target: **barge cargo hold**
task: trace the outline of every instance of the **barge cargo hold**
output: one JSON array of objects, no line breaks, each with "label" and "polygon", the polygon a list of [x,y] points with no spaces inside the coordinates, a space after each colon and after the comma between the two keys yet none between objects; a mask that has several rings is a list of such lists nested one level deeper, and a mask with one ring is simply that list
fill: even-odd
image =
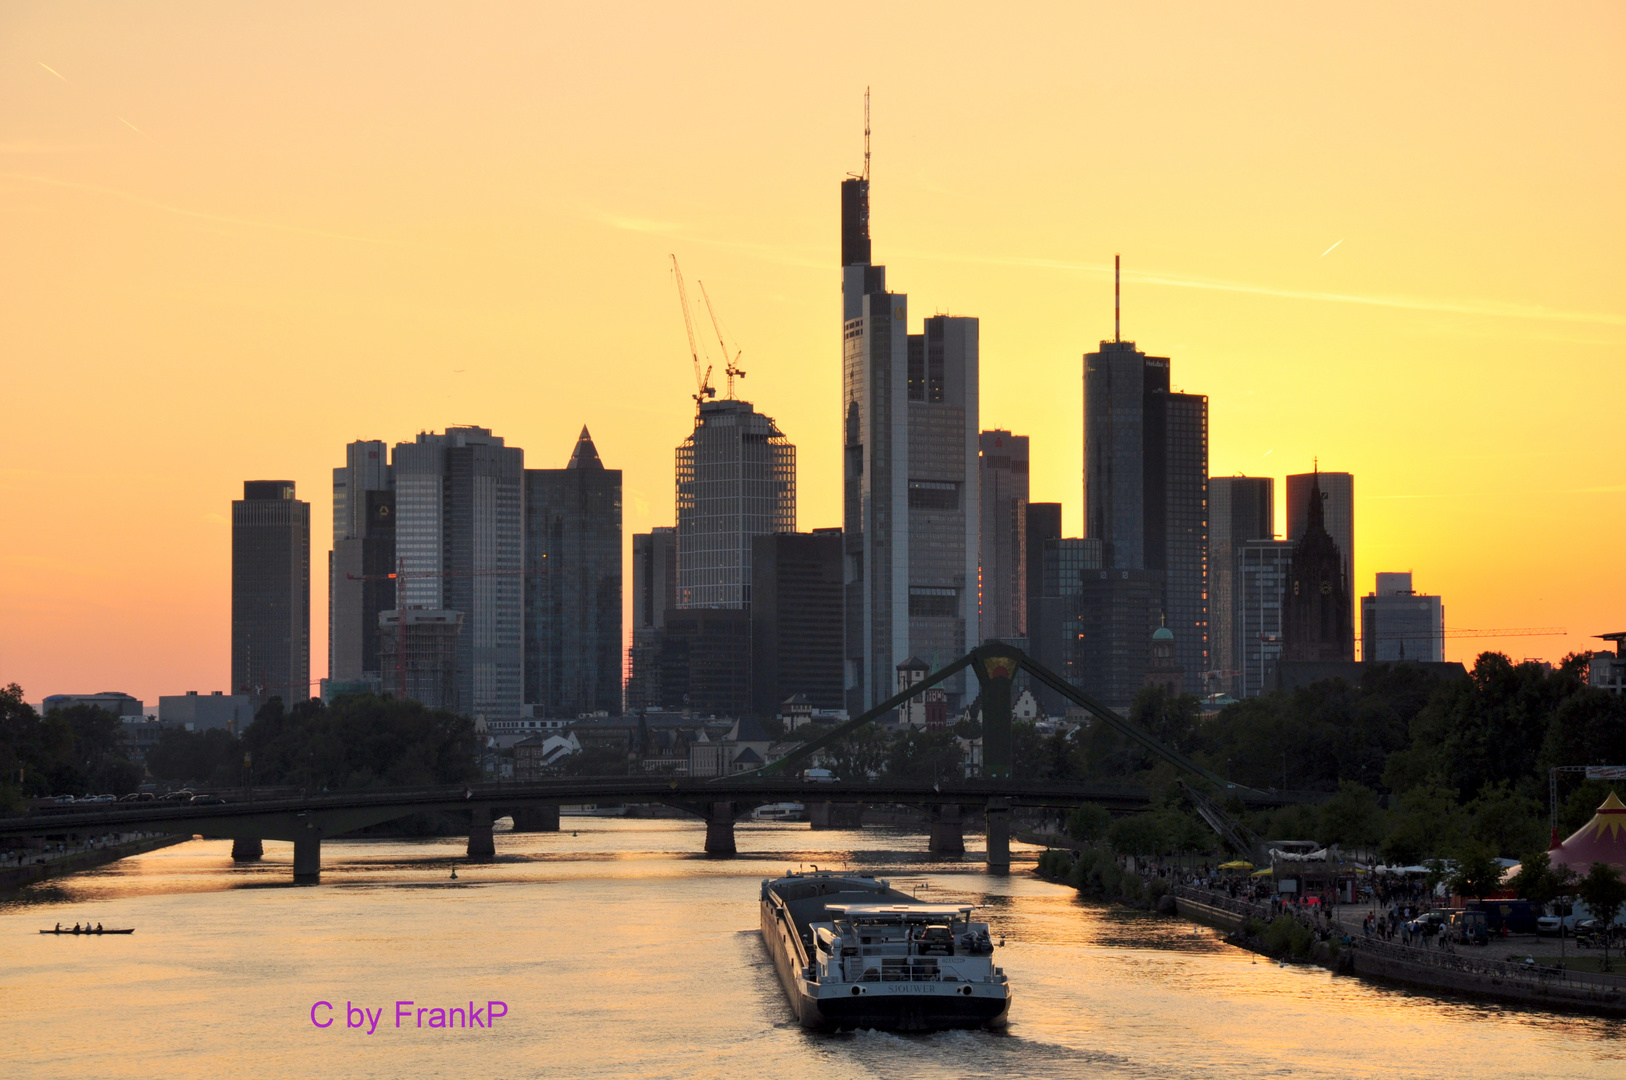
[{"label": "barge cargo hold", "polygon": [[1001,1028],[1007,1023],[1011,996],[1005,973],[993,963],[993,947],[986,924],[971,921],[971,905],[925,903],[869,875],[816,871],[763,881],[761,895],[762,936],[799,1022],[808,1028],[925,1031],[955,1028]]}]

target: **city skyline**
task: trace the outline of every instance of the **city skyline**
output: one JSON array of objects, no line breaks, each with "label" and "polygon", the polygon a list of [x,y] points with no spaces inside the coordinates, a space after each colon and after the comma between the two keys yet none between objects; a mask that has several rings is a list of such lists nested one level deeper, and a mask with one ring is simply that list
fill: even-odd
[{"label": "city skyline", "polygon": [[[873,83],[878,252],[915,297],[981,319],[981,428],[1021,431],[1032,439],[1031,499],[1063,504],[1064,536],[1082,536],[1076,365],[1111,330],[1111,255],[1123,252],[1125,324],[1146,352],[1176,358],[1178,386],[1210,398],[1210,474],[1283,477],[1322,464],[1360,476],[1355,582],[1362,593],[1376,571],[1409,570],[1450,601],[1452,627],[1565,626],[1567,638],[1447,639],[1448,660],[1491,648],[1556,659],[1618,623],[1626,586],[1598,573],[1626,511],[1607,469],[1626,314],[1607,268],[1624,228],[1610,198],[1622,171],[1619,147],[1590,135],[1619,121],[1599,50],[1620,37],[1619,11],[1537,28],[1481,15],[1466,43],[1445,8],[1404,23],[1416,49],[1451,41],[1425,76],[1384,18],[1344,31],[1321,66],[1342,81],[1333,93],[1289,57],[1326,48],[1317,20],[1262,33],[1264,15],[1187,16],[1200,33],[1163,35],[1153,72],[1231,51],[1253,76],[1165,85],[1141,71],[1148,15],[1090,14],[1087,35],[1103,44],[1101,71],[1050,89],[1041,64],[995,56],[974,86],[864,45],[827,64],[763,68],[757,101],[677,79],[665,105],[615,94],[577,119],[533,113],[531,102],[599,95],[628,73],[603,43],[579,90],[522,56],[476,51],[497,82],[453,86],[439,106],[470,124],[402,139],[429,101],[403,77],[399,57],[437,37],[465,44],[452,20],[385,31],[346,22],[317,34],[293,15],[263,45],[244,44],[235,15],[156,8],[140,16],[153,50],[119,50],[135,15],[97,12],[105,36],[83,34],[49,11],[21,20],[0,54],[0,81],[16,106],[2,123],[12,308],[8,389],[20,406],[17,450],[0,484],[29,526],[1,539],[0,678],[42,694],[120,687],[148,701],[185,688],[222,689],[230,599],[228,503],[244,477],[290,477],[325,524],[333,448],[373,432],[438,430],[472,419],[529,448],[568,445],[584,421],[627,470],[625,532],[669,525],[670,451],[691,425],[689,363],[671,303],[665,253],[678,250],[745,351],[749,394],[799,446],[800,527],[840,523],[839,372],[832,369],[833,180],[861,160],[861,88]],[[622,36],[616,49],[669,77],[657,41],[686,30],[660,16]],[[327,653],[320,551],[313,550],[311,657]],[[45,430],[69,400],[86,424],[67,448]],[[1086,168],[1085,148],[1110,142],[1124,152],[1115,171]],[[725,186],[705,178],[720,146],[738,178]],[[273,382],[288,403],[275,411],[244,407]],[[1527,379],[1531,356],[1551,359],[1562,377]],[[1493,60],[1508,48],[1524,57],[1516,72]],[[684,125],[696,148],[660,133]],[[358,145],[356,126],[386,134]]]}]

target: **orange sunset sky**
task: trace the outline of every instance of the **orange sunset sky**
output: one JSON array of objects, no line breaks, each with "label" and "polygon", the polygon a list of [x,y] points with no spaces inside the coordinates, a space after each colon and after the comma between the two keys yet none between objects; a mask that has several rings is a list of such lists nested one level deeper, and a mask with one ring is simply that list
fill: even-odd
[{"label": "orange sunset sky", "polygon": [[750,373],[740,389],[798,445],[799,528],[840,524],[838,180],[862,164],[862,92],[873,87],[875,256],[918,318],[938,310],[981,317],[982,424],[1032,436],[1034,500],[1062,501],[1069,533],[1081,533],[1081,355],[1112,332],[1112,254],[1124,254],[1124,336],[1172,360],[1176,388],[1210,395],[1212,474],[1281,475],[1321,467],[1356,474],[1356,594],[1381,570],[1413,570],[1418,588],[1443,595],[1450,628],[1565,627],[1567,636],[1450,640],[1453,660],[1490,648],[1553,660],[1626,623],[1619,550],[1625,519],[1626,10],[1619,3],[1245,4],[236,4],[9,3],[0,13],[0,380],[5,410],[0,547],[0,681],[22,683],[28,696],[118,689],[141,697],[229,688],[230,504],[246,478],[292,478],[313,506],[312,677],[323,675],[331,472],[346,442],[477,422],[525,449],[528,467],[562,467],[584,422],[608,465],[625,470],[625,533],[673,522],[672,451],[691,425],[694,384],[667,255],[705,283]]}]

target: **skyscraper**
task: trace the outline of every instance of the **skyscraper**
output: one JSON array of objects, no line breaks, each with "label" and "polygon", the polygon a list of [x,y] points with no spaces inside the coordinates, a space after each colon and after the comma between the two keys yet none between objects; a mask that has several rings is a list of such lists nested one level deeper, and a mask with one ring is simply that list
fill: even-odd
[{"label": "skyscraper", "polygon": [[396,483],[396,545],[402,576],[396,587],[399,608],[461,612],[461,630],[456,639],[458,710],[488,720],[518,718],[523,702],[523,450],[508,447],[487,428],[454,426],[442,434],[420,433],[414,443],[397,443],[393,461]]},{"label": "skyscraper", "polygon": [[1313,474],[1308,490],[1304,491],[1305,523],[1293,545],[1291,570],[1283,602],[1283,661],[1354,661],[1353,626],[1349,586],[1344,574],[1344,555],[1324,524],[1322,492]]},{"label": "skyscraper", "polygon": [[[979,530],[978,419],[979,323],[975,318],[936,316],[924,320],[921,334],[908,334],[906,295],[886,291],[885,268],[871,264],[867,175],[842,182],[844,518],[845,570],[845,681],[848,711],[858,713],[893,694],[897,663],[914,654],[935,667],[959,656],[981,640],[977,587]],[[967,691],[963,674],[945,684],[952,709]]]},{"label": "skyscraper", "polygon": [[1294,544],[1286,540],[1262,539],[1239,542],[1235,548],[1235,570],[1232,593],[1231,639],[1239,675],[1230,684],[1232,695],[1238,698],[1257,696],[1267,689],[1283,650],[1284,595],[1289,587]]},{"label": "skyscraper", "polygon": [[843,707],[842,662],[842,573],[841,530],[821,529],[808,534],[784,533],[755,537],[753,541],[751,622],[752,696],[754,713],[761,717],[774,716],[791,695],[805,695],[811,708],[836,710]]},{"label": "skyscraper", "polygon": [[677,576],[676,531],[674,527],[654,527],[648,534],[633,534],[632,546],[633,597],[632,601],[633,629],[626,702],[628,709],[659,706],[662,700],[659,663],[663,630],[667,613],[676,607],[676,580]]},{"label": "skyscraper", "polygon": [[1003,430],[983,431],[979,437],[979,486],[981,506],[980,534],[979,623],[984,640],[1024,641],[1027,634],[1027,582],[1028,572],[1026,534],[1029,481],[1029,439]]},{"label": "skyscraper", "polygon": [[[1201,693],[1201,673],[1209,668],[1208,584],[1207,397],[1171,391],[1169,358],[1149,356],[1117,335],[1084,358],[1084,490],[1086,535],[1102,540],[1105,568],[1147,571],[1154,608],[1152,628],[1160,615],[1176,637],[1175,661],[1185,674],[1187,692]],[[1137,596],[1143,592],[1140,578],[1112,578]],[[1151,628],[1142,637],[1149,649]]]},{"label": "skyscraper", "polygon": [[395,581],[388,576],[395,571],[394,486],[386,444],[381,441],[356,441],[346,447],[346,465],[333,470],[333,545],[329,558],[329,680],[347,683],[379,678],[381,669],[379,613],[395,608]]},{"label": "skyscraper", "polygon": [[1286,477],[1287,540],[1296,541],[1303,535],[1308,523],[1309,493],[1313,484],[1318,486],[1322,496],[1321,504],[1325,529],[1337,545],[1342,556],[1342,572],[1346,589],[1353,595],[1354,581],[1353,476],[1349,473],[1323,473],[1318,471],[1310,474],[1293,474]]},{"label": "skyscraper", "polygon": [[605,469],[585,425],[564,469],[529,469],[525,471],[525,698],[547,717],[571,717],[599,710],[618,716],[622,707],[621,471]]},{"label": "skyscraper", "polygon": [[795,530],[795,448],[767,415],[757,413],[748,402],[730,399],[702,401],[694,430],[676,450],[677,608],[747,609],[750,602],[752,537]]},{"label": "skyscraper", "polygon": [[1442,662],[1444,630],[1443,603],[1441,597],[1414,592],[1411,572],[1389,573],[1376,573],[1375,590],[1361,599],[1362,660],[1366,662]]},{"label": "skyscraper", "polygon": [[1274,538],[1273,478],[1265,477],[1209,477],[1209,603],[1212,670],[1220,672],[1219,681],[1206,685],[1205,692],[1227,691],[1241,697],[1237,690],[1239,676],[1225,673],[1241,671],[1241,655],[1237,633],[1237,578],[1239,545],[1248,541]]},{"label": "skyscraper", "polygon": [[243,499],[232,503],[232,686],[235,692],[247,694],[255,711],[273,695],[289,705],[309,699],[310,673],[310,504],[296,499],[294,481],[246,481]]}]

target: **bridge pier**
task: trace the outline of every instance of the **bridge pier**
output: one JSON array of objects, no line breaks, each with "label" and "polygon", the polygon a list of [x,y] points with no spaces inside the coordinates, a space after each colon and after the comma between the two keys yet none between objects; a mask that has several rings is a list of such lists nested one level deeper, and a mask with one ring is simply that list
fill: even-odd
[{"label": "bridge pier", "polygon": [[1004,875],[1010,872],[1010,809],[1007,799],[995,797],[988,800],[986,811],[986,867],[989,874]]},{"label": "bridge pier", "polygon": [[233,840],[231,858],[236,862],[247,862],[260,860],[263,856],[263,841],[258,838],[244,838],[240,837]]},{"label": "bridge pier", "polygon": [[965,850],[964,841],[964,825],[961,808],[958,804],[941,804],[928,807],[929,835],[928,851],[934,854],[951,855],[963,855]]},{"label": "bridge pier", "polygon": [[714,856],[734,856],[737,852],[734,827],[735,804],[731,802],[713,802],[708,813],[705,846],[706,854]]},{"label": "bridge pier", "polygon": [[560,805],[544,803],[515,807],[511,812],[514,832],[560,832]]},{"label": "bridge pier", "polygon": [[467,857],[471,859],[487,860],[495,857],[495,850],[492,821],[492,810],[490,806],[477,806],[471,810],[471,822],[468,836]]},{"label": "bridge pier", "polygon": [[293,866],[293,876],[296,881],[303,879],[313,881],[319,877],[320,863],[321,836],[313,831],[309,836],[294,839]]},{"label": "bridge pier", "polygon": [[826,800],[807,804],[810,826],[812,830],[857,829],[862,827],[862,803],[837,803]]}]

